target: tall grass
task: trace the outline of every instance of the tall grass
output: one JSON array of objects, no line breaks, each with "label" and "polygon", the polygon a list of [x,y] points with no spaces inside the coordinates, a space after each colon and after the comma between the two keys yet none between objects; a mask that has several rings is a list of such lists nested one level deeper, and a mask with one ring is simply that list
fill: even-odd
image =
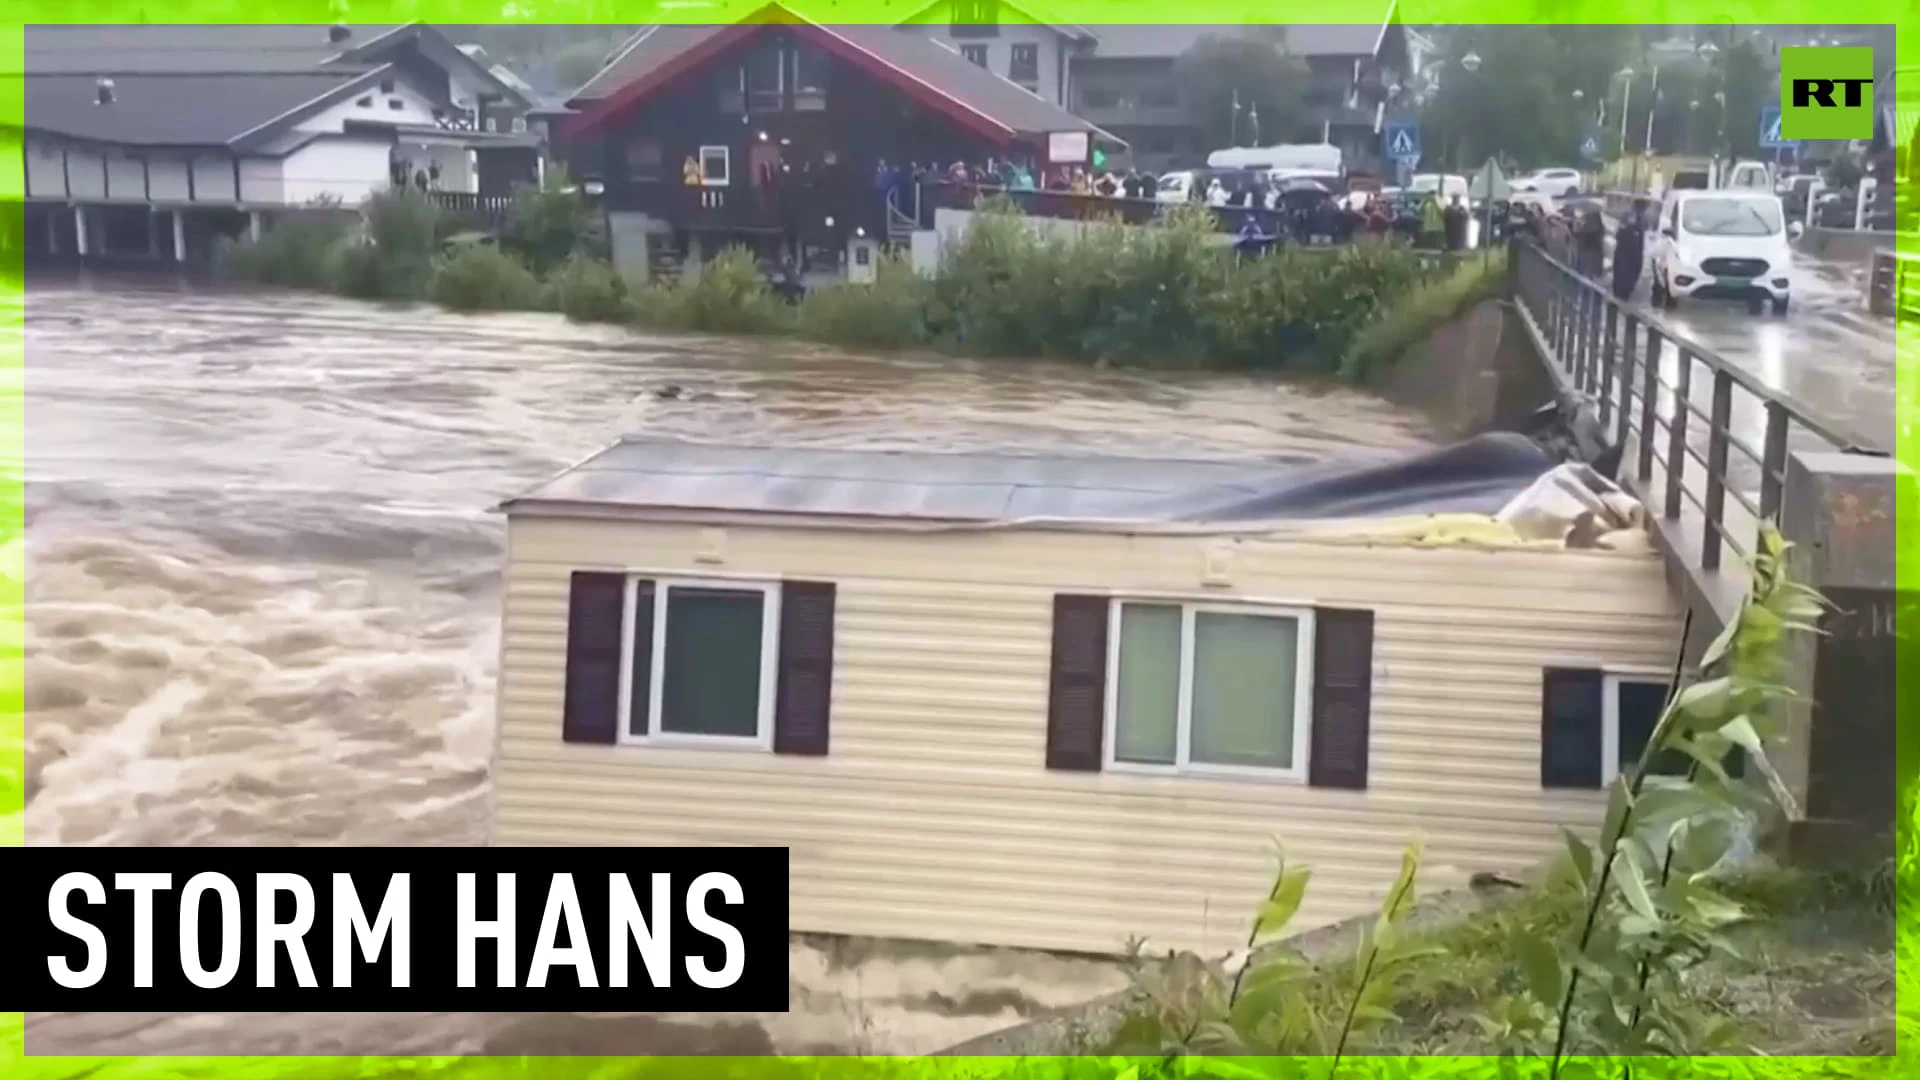
[{"label": "tall grass", "polygon": [[263,231],[259,239],[223,240],[216,253],[217,271],[225,276],[261,284],[308,289],[330,289],[334,284],[341,247],[349,232],[349,222],[343,217],[320,214],[288,218]]},{"label": "tall grass", "polygon": [[1340,361],[1340,374],[1350,381],[1366,383],[1388,371],[1437,327],[1456,318],[1480,301],[1498,295],[1507,272],[1507,252],[1499,248],[1484,258],[1466,258],[1443,274],[1417,284],[1400,296],[1387,310],[1353,333]]}]

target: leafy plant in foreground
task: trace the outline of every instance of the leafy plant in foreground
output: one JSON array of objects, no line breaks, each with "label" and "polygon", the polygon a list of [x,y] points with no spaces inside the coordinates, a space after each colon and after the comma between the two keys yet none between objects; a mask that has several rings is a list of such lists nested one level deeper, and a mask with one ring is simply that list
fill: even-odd
[{"label": "leafy plant in foreground", "polygon": [[[1120,1053],[1161,1055],[1163,1067],[1175,1067],[1193,1055],[1244,1057],[1302,1054],[1331,1055],[1334,1069],[1356,1036],[1394,1018],[1386,1004],[1409,964],[1434,953],[1430,948],[1411,948],[1402,931],[1414,904],[1420,850],[1410,846],[1373,922],[1358,933],[1350,970],[1331,982],[1296,949],[1280,942],[1303,900],[1310,875],[1307,866],[1289,866],[1282,851],[1269,897],[1259,905],[1244,950],[1223,960],[1209,962],[1190,952],[1176,953],[1160,963],[1137,963],[1135,986],[1145,1006],[1129,1016],[1114,1040]],[[1224,1062],[1184,1066],[1184,1072],[1218,1073]]]},{"label": "leafy plant in foreground", "polygon": [[[1730,1021],[1703,1022],[1688,1008],[1684,972],[1715,954],[1739,958],[1725,931],[1748,916],[1745,909],[1715,887],[1730,868],[1736,844],[1760,828],[1762,815],[1775,808],[1791,812],[1794,801],[1768,760],[1765,745],[1779,736],[1780,708],[1793,692],[1783,684],[1786,634],[1811,631],[1823,604],[1816,593],[1786,577],[1784,540],[1769,528],[1754,559],[1752,588],[1739,613],[1704,653],[1697,676],[1675,692],[1637,763],[1611,786],[1597,849],[1568,831],[1567,854],[1585,895],[1584,912],[1569,935],[1557,940],[1524,931],[1516,934],[1513,947],[1526,975],[1524,992],[1500,1004],[1479,1022],[1510,1056],[1551,1055],[1550,1076],[1558,1076],[1570,1055],[1687,1055],[1725,1046],[1733,1032]],[[1652,777],[1651,764],[1664,752],[1690,758],[1686,777]],[[1766,783],[1749,785],[1730,776],[1725,763],[1736,752],[1759,771]]]}]

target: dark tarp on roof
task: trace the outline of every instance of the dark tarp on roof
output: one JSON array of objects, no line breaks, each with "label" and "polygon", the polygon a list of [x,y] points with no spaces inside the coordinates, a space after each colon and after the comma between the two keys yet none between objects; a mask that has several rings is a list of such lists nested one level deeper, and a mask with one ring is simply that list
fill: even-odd
[{"label": "dark tarp on roof", "polygon": [[222,145],[244,133],[352,84],[364,75],[354,70],[324,73],[232,75],[115,75],[113,101],[103,106],[96,101],[96,77],[89,75],[29,75],[24,80],[24,126],[83,139],[139,145]]},{"label": "dark tarp on roof", "polygon": [[673,441],[624,440],[502,507],[510,512],[561,512],[580,507],[757,513],[981,524],[1037,519],[1089,523],[1196,524],[1352,518],[1447,512],[1495,513],[1555,465],[1546,452],[1522,436],[1497,433],[1417,456],[1343,464],[1007,456],[820,449],[711,446]]},{"label": "dark tarp on roof", "polygon": [[[1058,131],[1084,131],[1118,144],[1122,142],[1074,114],[965,59],[961,54],[931,39],[891,26],[879,24],[813,24],[813,28],[831,35],[937,93],[1021,135],[1038,135]],[[639,30],[613,61],[571,97],[581,105],[613,98],[626,85],[737,24],[661,25]]]},{"label": "dark tarp on roof", "polygon": [[25,71],[32,74],[191,74],[312,72],[348,49],[365,44],[395,29],[395,25],[355,25],[344,43],[329,42],[327,25],[35,25],[24,28]]}]

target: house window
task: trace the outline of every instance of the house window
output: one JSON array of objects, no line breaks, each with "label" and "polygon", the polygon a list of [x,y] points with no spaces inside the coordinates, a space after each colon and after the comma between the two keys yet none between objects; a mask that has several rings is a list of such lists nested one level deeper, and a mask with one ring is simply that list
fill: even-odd
[{"label": "house window", "polygon": [[1111,88],[1095,86],[1084,87],[1081,93],[1083,107],[1095,109],[1111,109],[1116,107],[1118,103],[1118,93]]},{"label": "house window", "polygon": [[723,70],[717,78],[715,88],[717,110],[723,114],[736,115],[745,112],[745,68],[734,67]]},{"label": "house window", "polygon": [[998,0],[954,0],[952,7],[952,17],[949,33],[956,38],[971,37],[975,38],[998,36]]},{"label": "house window", "polygon": [[1038,45],[1031,43],[1016,43],[1011,46],[1008,79],[1030,90],[1037,90],[1039,82],[1039,58]]},{"label": "house window", "polygon": [[1142,89],[1140,95],[1141,107],[1156,109],[1171,109],[1178,107],[1178,95],[1175,87],[1163,85],[1151,85]]},{"label": "house window", "polygon": [[730,152],[727,146],[701,146],[698,152],[698,157],[702,184],[706,186],[727,186],[730,182]]},{"label": "house window", "polygon": [[392,111],[404,111],[405,107],[404,100],[397,98],[391,98],[387,100],[387,107]]},{"label": "house window", "polygon": [[789,54],[792,69],[790,82],[794,91],[794,108],[798,111],[820,111],[826,108],[827,58],[819,49],[804,44],[796,46]]},{"label": "house window", "polygon": [[386,79],[379,82],[379,90],[381,94],[394,94],[396,86],[395,81],[391,79]]},{"label": "house window", "polygon": [[770,37],[758,43],[748,57],[746,68],[746,83],[748,106],[750,110],[758,112],[781,111],[783,104],[786,65],[784,49],[778,41]]},{"label": "house window", "polygon": [[780,597],[779,587],[767,583],[663,579],[642,590],[638,579],[628,579],[626,596],[621,687],[622,742],[678,742],[767,748],[771,746]]},{"label": "house window", "polygon": [[982,44],[970,44],[959,47],[963,57],[972,63],[980,67],[985,68],[989,66],[988,47]]},{"label": "house window", "polygon": [[527,133],[528,127],[527,119],[523,116],[517,116],[512,118],[511,123],[511,132],[517,134]]},{"label": "house window", "polygon": [[1310,729],[1313,613],[1309,610],[1218,603],[1115,600],[1110,613],[1106,747],[1110,767],[1154,771],[1241,773],[1304,780]]},{"label": "house window", "polygon": [[370,95],[360,97],[356,101],[356,106],[362,108],[371,108],[373,104],[373,97]]},{"label": "house window", "polygon": [[655,138],[635,137],[627,140],[624,146],[624,157],[627,179],[636,182],[656,182],[663,179],[664,156],[660,142]]},{"label": "house window", "polygon": [[[1630,774],[1650,740],[1667,706],[1670,685],[1665,678],[1609,674],[1604,679],[1602,705],[1602,755],[1603,785],[1611,784],[1618,775]],[[1685,751],[1671,749],[1660,752],[1650,764],[1648,775],[1652,777],[1685,777],[1693,760]]]}]

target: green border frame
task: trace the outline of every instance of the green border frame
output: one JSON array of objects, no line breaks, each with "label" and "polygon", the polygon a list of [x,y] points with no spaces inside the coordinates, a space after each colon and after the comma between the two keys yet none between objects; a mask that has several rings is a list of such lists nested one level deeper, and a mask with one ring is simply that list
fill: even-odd
[{"label": "green border frame", "polygon": [[[434,1073],[462,1077],[734,1077],[755,1080],[804,1076],[1026,1078],[1106,1077],[1127,1073],[1128,1062],[1092,1058],[506,1058],[410,1057],[102,1058],[25,1056],[23,1014],[0,1014],[0,1077],[16,1080],[92,1077],[363,1077]],[[714,0],[711,7],[658,10],[655,3],[602,0],[360,0],[351,4],[326,0],[181,0],[161,8],[134,0],[97,0],[80,13],[70,0],[13,0],[0,30],[0,115],[18,130],[23,110],[20,81],[23,24],[85,22],[401,22],[405,21],[598,23],[725,21],[755,11],[765,0]],[[19,263],[0,267],[0,578],[0,846],[23,843],[24,741],[24,282]],[[1405,23],[1695,24],[1898,24],[1897,55],[1920,66],[1920,9],[1899,0],[1414,0],[1397,4]],[[1633,1066],[1641,1077],[1867,1078],[1920,1075],[1920,1046],[1904,1038],[1895,1057],[1643,1059]],[[1369,21],[1389,0],[1187,1],[1177,6],[1181,23],[1349,23]],[[1541,1064],[1476,1057],[1355,1058],[1343,1063],[1342,1078],[1374,1076],[1395,1080],[1481,1076],[1505,1080],[1545,1073]],[[1920,326],[1905,322],[1897,332],[1898,460],[1920,471]],[[1082,24],[1169,23],[1165,0],[1034,0],[1047,17]],[[1912,779],[1920,742],[1910,698],[1920,682],[1920,651],[1910,630],[1900,644],[1899,776]],[[925,5],[926,0],[795,0],[795,6],[823,22],[894,22]],[[1920,859],[1920,804],[1911,788],[1903,793],[1897,847],[1906,883]],[[1914,964],[1902,964],[1897,976],[1898,1028],[1920,1032],[1920,993]],[[1897,955],[1920,961],[1919,895],[1900,896]],[[0,201],[17,202],[24,191],[23,158],[10,137],[0,148]],[[1249,1061],[1252,1075],[1319,1079],[1327,1064],[1315,1058]],[[1920,554],[1904,519],[1900,524],[1900,589],[1920,589]],[[1920,86],[1908,86],[1904,98],[1920,101]],[[1910,239],[1901,241],[1902,251],[1919,255]]]}]

